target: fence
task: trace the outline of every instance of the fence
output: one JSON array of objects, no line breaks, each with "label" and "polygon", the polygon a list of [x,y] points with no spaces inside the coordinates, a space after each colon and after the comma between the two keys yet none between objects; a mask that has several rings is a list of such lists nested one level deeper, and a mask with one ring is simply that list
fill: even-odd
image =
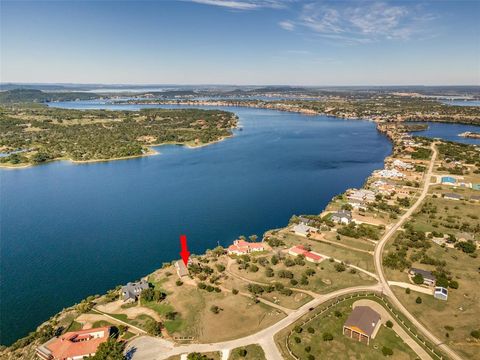
[{"label": "fence", "polygon": [[294,354],[290,347],[289,340],[296,326],[302,326],[302,327],[326,312],[340,303],[355,298],[369,298],[373,297],[382,302],[384,306],[412,337],[426,350],[435,358],[433,359],[445,360],[449,358],[444,355],[437,350],[439,349],[435,349],[434,345],[418,335],[412,325],[407,321],[401,317],[399,315],[394,309],[385,297],[374,292],[369,292],[365,293],[357,293],[346,296],[337,297],[327,306],[323,308],[307,319],[294,327],[288,334],[285,341],[286,348],[291,357],[297,360],[301,359]]}]

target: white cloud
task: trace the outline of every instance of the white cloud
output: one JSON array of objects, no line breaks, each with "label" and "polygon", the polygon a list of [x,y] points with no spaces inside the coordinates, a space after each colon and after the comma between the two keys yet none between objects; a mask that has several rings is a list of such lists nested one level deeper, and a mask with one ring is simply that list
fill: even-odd
[{"label": "white cloud", "polygon": [[239,10],[252,10],[260,8],[281,8],[285,7],[287,3],[291,2],[291,0],[185,0],[192,2],[202,4],[222,7]]},{"label": "white cloud", "polygon": [[279,22],[279,26],[285,30],[289,31],[293,31],[295,28],[295,24],[293,22],[286,20],[284,21]]},{"label": "white cloud", "polygon": [[283,29],[286,22],[289,26],[288,31],[301,27],[305,28],[320,36],[333,40],[339,41],[364,43],[388,39],[406,40],[425,30],[426,24],[435,18],[429,14],[417,15],[423,9],[413,3],[406,3],[402,6],[390,4],[385,2],[359,1],[355,2],[339,2],[335,3],[315,2],[303,5],[300,13],[296,20],[286,20],[279,24]]}]

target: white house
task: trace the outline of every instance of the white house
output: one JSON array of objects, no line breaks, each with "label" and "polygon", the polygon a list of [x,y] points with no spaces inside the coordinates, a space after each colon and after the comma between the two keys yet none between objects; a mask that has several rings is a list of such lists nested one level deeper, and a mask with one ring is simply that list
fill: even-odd
[{"label": "white house", "polygon": [[302,236],[306,237],[309,233],[317,231],[317,229],[313,227],[311,227],[302,223],[298,224],[293,227],[294,234]]}]

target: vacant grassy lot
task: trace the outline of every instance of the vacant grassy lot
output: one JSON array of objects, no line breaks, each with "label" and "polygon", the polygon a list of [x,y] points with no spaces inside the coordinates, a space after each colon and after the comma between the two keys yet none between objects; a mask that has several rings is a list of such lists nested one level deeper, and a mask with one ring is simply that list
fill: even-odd
[{"label": "vacant grassy lot", "polygon": [[[393,359],[415,359],[416,355],[396,334],[393,330],[382,325],[375,339],[371,340],[370,345],[365,345],[347,337],[342,334],[343,329],[343,325],[351,311],[351,304],[356,301],[353,299],[342,302],[315,319],[303,326],[300,333],[294,332],[288,339],[290,347],[295,354],[302,359],[308,359],[308,355],[313,355],[313,359],[362,359],[369,360],[385,358],[380,350],[385,346],[393,350]],[[285,338],[289,332],[295,325],[295,324],[285,331],[280,333],[275,339],[279,345],[285,342]],[[324,342],[323,337],[324,333],[329,333],[333,336],[333,340]],[[280,347],[285,351],[284,346]]]},{"label": "vacant grassy lot", "polygon": [[[174,285],[177,279],[176,275],[167,276],[167,272],[174,272],[172,267],[155,272],[151,279],[168,293],[167,298],[162,302],[162,306],[158,309],[160,313],[164,312],[166,307],[171,311],[177,312],[177,319],[170,321],[165,321],[165,325],[171,336],[194,337],[196,341],[205,342],[214,342],[223,341],[240,337],[253,333],[271,325],[286,316],[279,311],[261,303],[256,304],[249,298],[224,291],[217,293],[198,289],[195,285],[191,285],[186,282],[181,286]],[[218,306],[220,310],[217,315],[211,311],[211,306]]]},{"label": "vacant grassy lot", "polygon": [[[230,354],[229,359],[230,360],[240,360],[244,359],[247,360],[265,360],[265,355],[263,350],[260,346],[256,344],[252,344],[244,347],[233,349]],[[240,350],[246,350],[246,355],[244,356],[240,355]]]},{"label": "vacant grassy lot", "polygon": [[[287,287],[297,288],[309,290],[319,293],[328,293],[339,289],[361,285],[370,285],[375,283],[375,280],[369,276],[360,272],[352,273],[348,269],[342,272],[338,272],[335,268],[335,263],[325,260],[318,265],[306,262],[304,266],[297,265],[289,267],[280,262],[276,265],[267,265],[274,270],[274,277],[267,277],[265,268],[261,267],[257,272],[252,272],[248,270],[240,270],[238,265],[232,265],[230,271],[250,280],[268,284],[274,282],[278,282]],[[294,279],[299,282],[294,287],[291,283],[291,279],[280,278],[279,274],[282,270],[291,271],[294,275]],[[300,283],[302,276],[307,269],[313,269],[315,274],[307,277],[309,284],[303,285]],[[291,258],[290,254],[286,256]]]}]

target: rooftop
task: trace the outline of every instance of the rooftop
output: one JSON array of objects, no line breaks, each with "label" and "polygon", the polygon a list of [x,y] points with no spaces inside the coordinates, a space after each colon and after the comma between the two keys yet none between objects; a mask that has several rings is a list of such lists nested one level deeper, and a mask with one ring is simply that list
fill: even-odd
[{"label": "rooftop", "polygon": [[346,321],[344,326],[351,328],[355,328],[360,331],[369,336],[372,335],[377,325],[381,318],[379,314],[367,306],[356,306],[353,310]]},{"label": "rooftop", "polygon": [[108,340],[110,333],[110,326],[105,327],[96,328],[66,333],[57,338],[53,338],[39,348],[39,351],[42,351],[42,347],[48,350],[55,359],[63,359],[90,355],[95,353],[100,344]]}]

